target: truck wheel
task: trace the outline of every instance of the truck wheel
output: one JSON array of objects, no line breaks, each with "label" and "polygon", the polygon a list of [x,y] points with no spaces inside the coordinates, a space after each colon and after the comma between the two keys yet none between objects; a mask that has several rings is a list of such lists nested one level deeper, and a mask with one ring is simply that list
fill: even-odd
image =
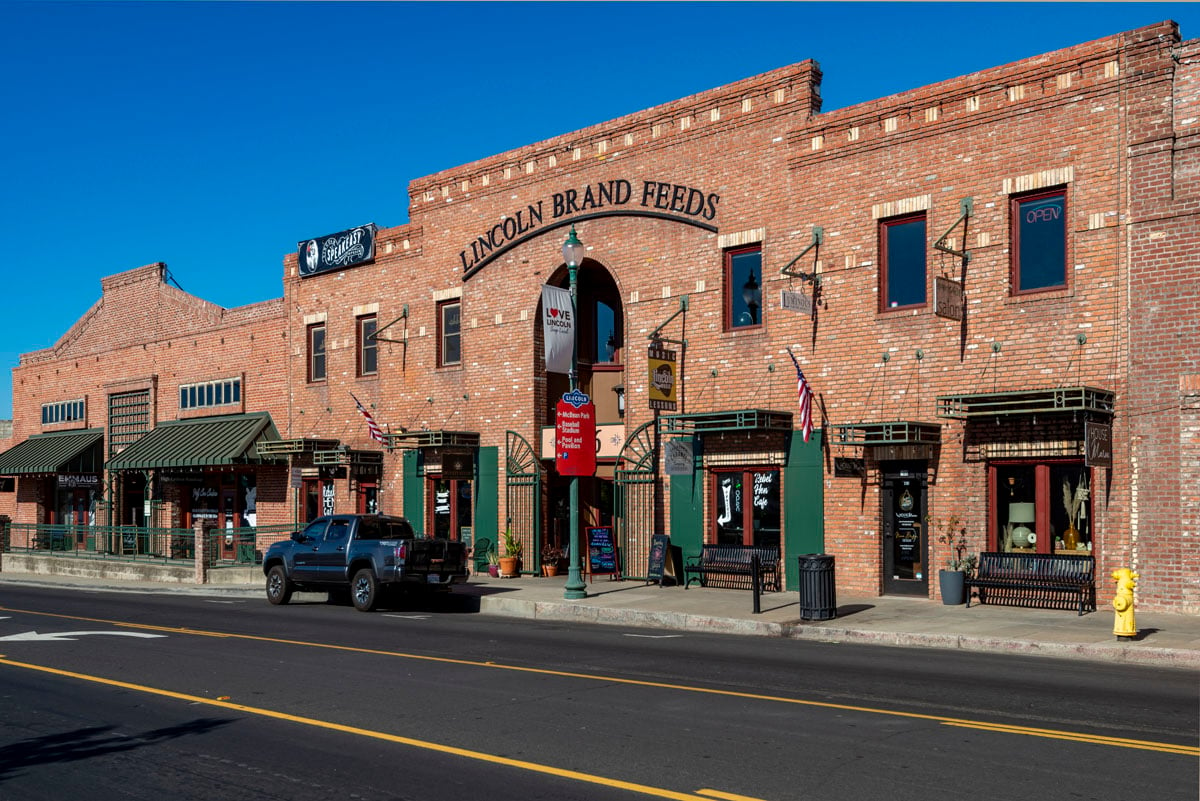
[{"label": "truck wheel", "polygon": [[266,593],[268,601],[272,604],[277,605],[287,604],[292,596],[293,588],[282,565],[276,565],[269,571],[266,581]]},{"label": "truck wheel", "polygon": [[378,603],[380,590],[377,580],[371,568],[362,568],[354,575],[351,585],[351,597],[354,607],[360,611],[367,612],[373,611]]}]

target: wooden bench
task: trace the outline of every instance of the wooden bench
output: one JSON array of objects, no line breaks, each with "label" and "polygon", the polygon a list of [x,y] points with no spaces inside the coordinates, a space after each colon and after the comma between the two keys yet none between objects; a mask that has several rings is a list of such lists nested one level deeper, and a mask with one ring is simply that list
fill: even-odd
[{"label": "wooden bench", "polygon": [[1051,608],[1077,608],[1079,616],[1086,611],[1095,611],[1094,560],[1093,556],[1030,553],[983,552],[980,556],[977,572],[965,580],[968,608],[974,594],[981,603],[994,603],[1004,605],[1037,606]]},{"label": "wooden bench", "polygon": [[753,589],[753,557],[757,556],[759,561],[760,590],[781,592],[779,569],[779,548],[772,546],[759,546],[703,544],[700,555],[689,557],[685,566],[685,590],[696,580],[701,585],[737,589]]}]

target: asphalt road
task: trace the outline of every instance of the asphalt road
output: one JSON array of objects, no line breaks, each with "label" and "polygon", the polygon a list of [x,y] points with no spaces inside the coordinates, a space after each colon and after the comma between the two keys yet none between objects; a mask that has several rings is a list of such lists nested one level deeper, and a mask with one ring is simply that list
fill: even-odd
[{"label": "asphalt road", "polygon": [[1193,800],[1197,797],[1200,685],[1194,672],[1001,655],[861,646],[541,623],[471,614],[449,597],[366,615],[340,604],[302,603],[277,608],[258,601],[5,587],[0,602],[0,799],[433,799],[626,799],[630,798],[807,799],[1076,798]]}]

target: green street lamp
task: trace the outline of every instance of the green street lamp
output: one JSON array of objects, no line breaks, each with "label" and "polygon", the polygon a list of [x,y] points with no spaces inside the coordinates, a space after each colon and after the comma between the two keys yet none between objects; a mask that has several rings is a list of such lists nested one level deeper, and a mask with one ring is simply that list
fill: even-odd
[{"label": "green street lamp", "polygon": [[[564,598],[571,600],[587,598],[586,585],[582,578],[581,555],[578,545],[579,517],[579,476],[571,476],[569,494],[570,507],[568,545],[568,578],[564,588]],[[577,291],[577,279],[578,269],[585,255],[585,249],[572,225],[569,235],[562,247],[562,257],[568,268],[573,330],[572,355],[569,375],[570,389],[573,393],[577,388],[577,342],[578,338]]]}]

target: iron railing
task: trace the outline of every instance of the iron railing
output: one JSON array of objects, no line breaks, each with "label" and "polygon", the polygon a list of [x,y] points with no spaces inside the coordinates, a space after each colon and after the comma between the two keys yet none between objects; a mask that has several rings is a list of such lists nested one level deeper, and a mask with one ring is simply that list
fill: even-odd
[{"label": "iron railing", "polygon": [[[166,528],[162,527],[10,523],[8,540],[10,551],[119,561],[183,563],[195,561],[195,530],[190,528]],[[289,524],[206,531],[211,564],[261,564],[262,552],[273,542],[287,537],[293,529]]]}]

